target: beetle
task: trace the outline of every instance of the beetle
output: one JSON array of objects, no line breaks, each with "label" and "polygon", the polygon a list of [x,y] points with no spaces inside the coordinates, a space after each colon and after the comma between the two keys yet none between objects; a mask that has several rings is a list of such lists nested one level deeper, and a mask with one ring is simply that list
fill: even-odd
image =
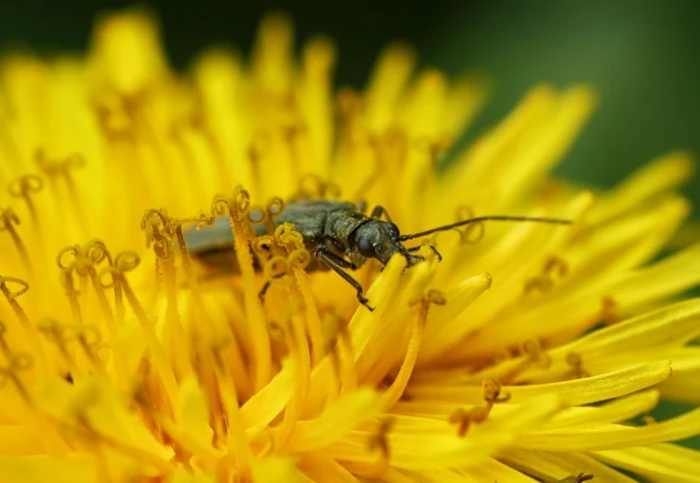
[{"label": "beetle", "polygon": [[[369,215],[365,214],[366,204],[331,200],[302,200],[289,202],[280,213],[273,218],[274,227],[290,222],[301,235],[305,246],[316,262],[306,270],[329,269],[337,273],[355,289],[358,301],[370,310],[374,310],[365,296],[362,285],[345,270],[356,270],[370,259],[376,259],[383,265],[387,264],[392,256],[399,254],[406,258],[408,268],[424,260],[423,255],[413,254],[422,246],[406,247],[403,242],[467,225],[489,221],[535,222],[565,225],[572,224],[570,220],[554,218],[496,215],[475,217],[411,234],[401,234],[399,229],[382,206],[376,206]],[[204,264],[225,272],[235,273],[236,269],[232,256],[233,246],[233,235],[228,217],[218,217],[211,226],[191,228],[184,232],[185,243],[191,256]],[[252,226],[256,236],[267,234],[267,226],[258,224]],[[262,300],[270,284],[269,280],[259,292]],[[441,261],[441,255],[433,245],[427,245]]]}]

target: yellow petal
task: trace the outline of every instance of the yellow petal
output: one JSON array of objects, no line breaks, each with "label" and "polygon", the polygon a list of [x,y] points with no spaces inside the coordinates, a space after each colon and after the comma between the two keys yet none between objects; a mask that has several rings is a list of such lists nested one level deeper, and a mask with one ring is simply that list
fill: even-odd
[{"label": "yellow petal", "polygon": [[359,480],[354,476],[338,462],[328,457],[321,453],[308,453],[300,456],[299,467],[304,473],[315,482],[324,482],[357,483]]},{"label": "yellow petal", "polygon": [[700,409],[696,409],[669,420],[641,427],[631,427],[616,425],[609,425],[592,428],[578,429],[545,434],[544,431],[536,434],[524,435],[518,440],[517,445],[524,448],[560,451],[596,451],[649,445],[655,443],[685,439],[700,434]]},{"label": "yellow petal", "polygon": [[594,452],[595,456],[605,462],[656,481],[695,482],[700,471],[700,454],[694,450],[670,444],[658,444],[646,447],[637,447],[614,450]]},{"label": "yellow petal", "polygon": [[695,338],[700,332],[698,321],[700,317],[700,299],[693,299],[668,306],[652,312],[632,318],[622,322],[591,333],[566,346],[552,351],[553,355],[572,351],[582,355],[583,359],[622,350],[631,352],[637,350],[666,347],[680,346]]},{"label": "yellow petal", "polygon": [[277,483],[281,482],[300,483],[307,481],[297,467],[294,459],[289,457],[277,456],[275,457],[269,457],[262,459],[256,460],[252,468],[253,478],[254,482],[267,483]]},{"label": "yellow petal", "polygon": [[[480,480],[473,476],[460,474],[457,470],[448,468],[433,468],[426,470],[412,470],[414,471],[404,470],[399,473],[399,478],[386,478],[390,481],[411,482],[440,483],[444,482],[453,483],[476,483]],[[393,472],[392,476],[397,474]]]},{"label": "yellow petal", "polygon": [[385,49],[380,56],[370,80],[366,95],[368,124],[370,131],[382,132],[393,120],[393,108],[412,71],[415,60],[413,52],[406,45],[396,44]]},{"label": "yellow petal", "polygon": [[[532,399],[530,404],[510,413],[507,418],[489,419],[471,429],[466,438],[460,438],[454,430],[448,433],[425,433],[421,431],[389,431],[387,438],[390,464],[394,467],[415,470],[434,468],[465,468],[477,465],[499,449],[508,445],[522,432],[532,430],[561,409],[561,400],[557,397],[549,394]],[[372,451],[369,443],[377,434],[367,431],[354,431],[344,439],[335,443],[325,450],[326,454],[340,460],[371,463],[376,462],[380,455],[376,451]],[[440,421],[443,425],[447,421]]]},{"label": "yellow petal", "polygon": [[646,390],[620,398],[596,407],[575,407],[564,410],[546,424],[544,429],[549,430],[559,428],[582,427],[592,427],[597,424],[627,421],[641,414],[647,413],[657,405],[659,400],[659,392],[655,390]]},{"label": "yellow petal", "polygon": [[[105,381],[96,379],[87,379],[75,385],[75,394],[72,402],[73,410],[69,413],[66,423],[70,426],[81,426],[80,419],[85,418],[90,427],[90,432],[94,431],[98,439],[103,438],[116,442],[116,445],[104,445],[108,448],[114,448],[114,463],[126,466],[113,469],[119,474],[127,474],[132,471],[131,467],[138,468],[147,468],[163,470],[167,467],[167,463],[174,453],[172,449],[160,443],[137,416],[129,410],[125,400],[115,389]],[[130,457],[127,461],[120,458],[125,455]],[[131,448],[127,453],[119,448]]]},{"label": "yellow petal", "polygon": [[206,400],[203,393],[194,377],[189,377],[180,383],[176,412],[176,418],[179,428],[201,446],[205,448],[211,447],[213,435],[213,431],[209,424],[209,413]]},{"label": "yellow petal", "polygon": [[330,405],[317,419],[309,421],[300,421],[296,427],[294,436],[288,446],[289,450],[295,452],[313,451],[325,447],[344,436],[362,422],[370,419],[383,408],[382,400],[374,390],[365,387],[342,397]]},{"label": "yellow petal", "polygon": [[[518,386],[503,386],[503,392],[511,395],[510,402],[521,402],[538,395],[549,394],[559,396],[569,404],[580,405],[623,396],[636,391],[647,388],[667,379],[672,375],[669,361],[660,361],[651,363],[635,365],[609,373],[591,377],[547,384],[537,384]],[[483,389],[479,386],[449,386],[445,384],[431,385],[426,383],[409,387],[409,393],[412,397],[429,401],[452,401],[456,404],[480,404],[483,400]]]},{"label": "yellow petal", "polygon": [[164,74],[165,68],[164,59],[159,40],[159,36],[155,18],[143,10],[133,10],[123,14],[108,17],[96,27],[94,42],[94,59],[100,62],[106,78],[113,82],[116,88],[126,94],[132,95],[145,88],[157,77]]},{"label": "yellow petal", "polygon": [[172,475],[172,483],[216,483],[214,477],[203,473],[194,468],[190,470],[187,469],[182,466],[178,465]]},{"label": "yellow petal", "polygon": [[692,403],[696,403],[700,402],[700,371],[693,371],[693,372],[674,374],[674,377],[663,383],[659,387],[662,392],[664,399],[682,402]]},{"label": "yellow petal", "polygon": [[281,371],[276,375],[272,379],[269,383],[249,399],[241,408],[240,413],[244,424],[246,428],[257,427],[262,427],[270,423],[283,409],[293,394],[296,384],[297,369],[295,360],[289,359],[285,361]]},{"label": "yellow petal", "polygon": [[451,290],[445,293],[445,298],[447,302],[444,306],[431,307],[431,320],[435,320],[426,329],[425,341],[419,355],[419,362],[430,360],[460,339],[465,335],[464,331],[466,325],[459,315],[465,311],[482,293],[490,288],[493,279],[487,272],[464,280]]},{"label": "yellow petal", "polygon": [[700,245],[696,244],[690,247],[684,247],[681,251],[654,264],[621,276],[611,284],[605,291],[606,295],[616,303],[616,312],[627,313],[635,313],[638,308],[657,300],[661,300],[681,294],[693,287],[698,285],[700,281]]},{"label": "yellow petal", "polygon": [[22,457],[0,455],[0,480],[4,483],[45,483],[50,481],[73,482],[94,482],[98,481],[97,463],[92,458],[78,457],[65,457],[59,458],[42,455]]},{"label": "yellow petal", "polygon": [[499,455],[500,459],[509,465],[526,473],[546,481],[550,479],[563,479],[570,475],[585,474],[592,474],[597,480],[614,483],[633,483],[634,480],[616,471],[608,466],[585,454],[569,452],[555,453],[544,451],[533,451],[515,448],[509,448]]},{"label": "yellow petal", "polygon": [[590,223],[595,224],[601,223],[619,216],[640,206],[644,202],[659,194],[671,191],[689,178],[694,170],[694,165],[689,155],[682,152],[676,152],[664,156],[645,165],[615,188],[612,192],[602,197],[601,202],[591,214]]}]

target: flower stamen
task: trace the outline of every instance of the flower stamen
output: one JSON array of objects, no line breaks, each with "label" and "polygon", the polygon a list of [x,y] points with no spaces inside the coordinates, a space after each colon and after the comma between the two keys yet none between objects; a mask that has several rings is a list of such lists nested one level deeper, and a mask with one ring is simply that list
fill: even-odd
[{"label": "flower stamen", "polygon": [[265,318],[255,285],[255,276],[253,259],[250,249],[250,242],[253,238],[250,227],[247,223],[247,216],[250,209],[250,197],[247,191],[238,187],[230,199],[218,196],[213,200],[211,209],[214,216],[219,216],[227,213],[229,217],[234,241],[234,248],[244,284],[244,299],[246,311],[249,317],[248,327],[251,335],[252,348],[254,361],[254,389],[259,391],[269,380],[272,372],[270,339],[265,322]]},{"label": "flower stamen", "polygon": [[[58,252],[56,262],[61,271],[61,279],[68,297],[74,321],[78,331],[78,339],[95,371],[102,374],[104,370],[95,353],[99,348],[99,341],[94,346],[84,341],[80,331],[87,330],[83,324],[83,317],[79,300],[79,295],[83,292],[75,287],[73,273],[77,274],[84,281],[90,280],[101,311],[104,317],[112,346],[114,363],[119,386],[123,388],[127,380],[126,368],[124,364],[124,358],[125,352],[118,333],[117,322],[111,308],[103,285],[96,269],[105,261],[109,266],[113,266],[113,259],[105,244],[100,240],[95,239],[90,241],[82,247],[76,245],[67,247]],[[65,257],[69,253],[74,259],[67,265]]]},{"label": "flower stamen", "polygon": [[41,191],[44,186],[43,181],[38,175],[25,175],[10,182],[8,189],[10,196],[23,199],[34,223],[36,223],[36,217],[37,215],[36,208],[30,196],[30,193],[36,193]]},{"label": "flower stamen", "polygon": [[[520,350],[520,354],[525,356],[519,363],[500,376],[500,381],[510,382],[527,368],[533,365],[541,369],[547,369],[551,366],[552,360],[548,353],[543,350],[538,339],[530,339],[523,342]],[[502,361],[506,360],[510,356],[510,352],[506,352]]]},{"label": "flower stamen", "polygon": [[284,448],[292,439],[294,434],[295,426],[301,416],[304,401],[306,397],[310,383],[311,357],[309,350],[309,346],[306,340],[301,319],[297,316],[293,315],[286,326],[285,336],[291,357],[296,358],[298,362],[296,366],[298,373],[296,389],[294,395],[287,405],[281,425],[274,441],[274,447],[277,449]]},{"label": "flower stamen", "polygon": [[113,283],[120,285],[126,298],[129,303],[141,326],[154,359],[155,364],[160,376],[168,397],[170,407],[172,407],[177,399],[177,391],[178,385],[172,367],[168,362],[162,346],[158,339],[152,322],[126,279],[125,273],[132,270],[140,264],[140,258],[136,252],[125,251],[118,254],[114,257],[113,264],[103,269],[100,275],[100,280],[104,280],[104,275],[109,274]]},{"label": "flower stamen", "polygon": [[461,438],[465,437],[471,424],[478,424],[486,420],[491,410],[492,406],[488,404],[484,406],[475,406],[467,410],[459,408],[451,414],[448,420],[449,423],[457,425],[457,435]]},{"label": "flower stamen", "polygon": [[78,436],[85,440],[88,445],[103,444],[124,455],[135,460],[149,465],[156,469],[164,475],[169,475],[174,467],[167,461],[142,449],[131,446],[115,439],[96,430],[90,422],[87,416],[80,410],[75,416],[76,425],[62,425],[67,429],[73,429]]},{"label": "flower stamen", "polygon": [[601,309],[597,317],[599,323],[607,325],[611,325],[619,321],[620,317],[615,313],[618,308],[618,304],[613,298],[609,296],[605,296],[601,302]]},{"label": "flower stamen", "polygon": [[[34,329],[26,312],[16,299],[28,292],[30,286],[27,282],[21,279],[13,277],[6,277],[0,276],[0,291],[8,302],[15,316],[20,323],[29,341],[32,352],[37,358],[41,368],[45,369],[47,364],[46,355],[39,339],[38,335]],[[20,288],[14,291],[10,290],[8,283],[20,284]]]},{"label": "flower stamen", "polygon": [[390,409],[403,396],[415,366],[427,321],[429,309],[431,305],[445,305],[446,301],[443,293],[434,289],[430,289],[420,300],[412,302],[411,305],[419,305],[419,310],[417,316],[414,320],[413,330],[407,347],[405,356],[398,373],[384,395],[384,406],[386,410]]},{"label": "flower stamen", "polygon": [[29,393],[20,378],[18,373],[28,371],[32,369],[34,360],[29,353],[10,353],[6,355],[6,366],[0,367],[0,389],[7,383],[11,382],[24,402],[31,407],[33,406]]},{"label": "flower stamen", "polygon": [[388,436],[395,423],[395,419],[391,417],[385,417],[379,424],[375,433],[370,438],[368,442],[368,448],[370,452],[379,452],[379,458],[376,462],[376,469],[374,474],[378,476],[384,474],[388,469],[390,465],[391,451]]},{"label": "flower stamen", "polygon": [[[460,235],[463,244],[475,244],[479,242],[484,238],[486,230],[484,222],[479,222],[466,225],[462,228],[454,228]],[[464,221],[470,219],[475,218],[475,213],[471,207],[463,205],[456,208],[456,221]]]},{"label": "flower stamen", "polygon": [[566,355],[565,360],[568,365],[571,366],[572,370],[573,376],[578,379],[583,378],[590,377],[590,375],[583,367],[583,362],[580,354],[571,352]]},{"label": "flower stamen", "polygon": [[325,313],[323,324],[326,343],[325,346],[325,352],[331,359],[333,366],[336,382],[337,389],[335,395],[349,392],[357,389],[357,375],[355,368],[351,337],[348,331],[347,322],[332,310]]},{"label": "flower stamen", "polygon": [[[324,341],[320,317],[305,269],[311,261],[311,255],[305,247],[302,235],[289,223],[283,223],[274,230],[274,238],[278,246],[285,248],[288,253],[286,261],[286,270],[288,274],[294,277],[297,287],[303,298],[306,310],[306,324],[311,344],[312,356],[312,364],[317,364],[322,358],[324,354]],[[270,278],[265,278],[270,282]]]},{"label": "flower stamen", "polygon": [[83,219],[82,212],[79,201],[75,181],[71,174],[71,170],[82,168],[85,164],[85,160],[81,154],[75,153],[68,156],[62,159],[54,160],[47,158],[43,149],[37,149],[35,158],[39,168],[47,178],[57,197],[58,195],[56,181],[59,178],[63,178],[67,191],[70,202],[73,206],[74,212],[79,220]]},{"label": "flower stamen", "polygon": [[459,408],[451,414],[448,420],[451,424],[457,425],[457,435],[461,438],[465,437],[471,424],[478,424],[484,422],[488,417],[493,407],[496,403],[507,402],[510,398],[510,393],[502,394],[502,387],[499,381],[493,378],[489,378],[484,380],[482,384],[484,392],[484,397],[485,405],[481,406],[474,406],[467,410]]},{"label": "flower stamen", "polygon": [[531,293],[537,290],[542,293],[546,293],[552,290],[556,282],[556,279],[560,279],[566,277],[569,272],[568,264],[561,258],[554,256],[548,259],[545,263],[541,274],[531,278],[525,282],[524,291],[525,295]]},{"label": "flower stamen", "polygon": [[290,198],[294,200],[332,199],[340,199],[341,193],[341,189],[339,185],[325,180],[320,176],[316,174],[306,174],[298,181],[298,191]]},{"label": "flower stamen", "polygon": [[0,349],[5,357],[9,360],[10,353],[11,353],[9,345],[5,339],[5,335],[7,331],[6,325],[0,320]]},{"label": "flower stamen", "polygon": [[557,483],[582,483],[594,479],[594,475],[590,474],[585,474],[581,473],[577,475],[571,475],[564,478],[558,481]]},{"label": "flower stamen", "polygon": [[536,339],[529,339],[522,344],[522,352],[527,355],[528,360],[539,367],[545,369],[549,368],[551,365],[551,357],[542,348],[539,341]]},{"label": "flower stamen", "polygon": [[511,397],[509,393],[502,393],[502,387],[501,383],[497,380],[492,378],[488,378],[484,380],[482,385],[484,390],[484,399],[486,403],[492,405],[496,403],[507,402]]},{"label": "flower stamen", "polygon": [[24,265],[27,272],[31,274],[33,270],[29,254],[25,245],[14,226],[20,224],[20,220],[19,218],[12,208],[8,208],[0,209],[0,231],[6,231],[9,235]]},{"label": "flower stamen", "polygon": [[80,373],[68,349],[67,343],[69,340],[67,328],[59,324],[57,320],[52,318],[46,318],[37,324],[37,330],[45,336],[47,340],[55,344],[60,354],[65,361],[71,368],[70,373],[74,375]]}]

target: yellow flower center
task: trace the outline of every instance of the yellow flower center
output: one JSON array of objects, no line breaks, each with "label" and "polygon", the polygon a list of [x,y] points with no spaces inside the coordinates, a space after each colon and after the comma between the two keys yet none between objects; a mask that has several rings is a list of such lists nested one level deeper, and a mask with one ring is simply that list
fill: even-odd
[{"label": "yellow flower center", "polygon": [[[10,194],[0,214],[0,384],[0,481],[354,481],[360,477],[397,481],[530,481],[537,479],[627,481],[617,467],[645,477],[681,478],[700,473],[696,453],[666,443],[699,433],[700,411],[645,426],[625,424],[655,407],[660,396],[696,403],[700,354],[690,342],[699,336],[700,301],[670,302],[700,280],[700,248],[696,244],[651,264],[688,213],[687,202],[673,192],[692,172],[687,154],[674,153],[655,161],[610,193],[593,194],[552,178],[551,170],[571,145],[596,102],[586,86],[559,91],[544,85],[531,90],[510,116],[447,164],[449,150],[483,103],[487,90],[482,80],[468,76],[453,83],[432,68],[415,74],[413,53],[407,46],[391,46],[383,53],[365,91],[332,88],[333,44],[325,38],[310,40],[297,63],[293,58],[290,22],[278,15],[264,19],[250,64],[223,50],[206,52],[187,75],[177,75],[166,65],[153,18],[137,10],[107,17],[98,24],[88,56],[41,61],[16,55],[0,62],[0,179]],[[385,264],[339,245],[355,243],[351,233],[336,241],[321,229],[317,243],[332,244],[346,277],[326,269],[301,222],[320,213],[293,211],[314,201],[349,202],[348,216],[369,219],[362,202],[380,205],[405,235],[490,213],[571,219],[571,226],[485,222],[396,241],[418,258],[397,254]],[[188,246],[187,236],[197,229],[208,239],[214,263]],[[357,286],[372,308],[358,305]]]}]

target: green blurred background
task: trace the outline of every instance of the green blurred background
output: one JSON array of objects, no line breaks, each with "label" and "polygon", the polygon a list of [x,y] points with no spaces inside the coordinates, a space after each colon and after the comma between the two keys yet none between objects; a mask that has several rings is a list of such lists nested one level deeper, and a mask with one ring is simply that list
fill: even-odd
[{"label": "green blurred background", "polygon": [[[340,57],[336,73],[337,82],[361,86],[380,48],[392,39],[406,39],[416,47],[423,63],[433,65],[455,74],[473,69],[487,73],[494,83],[494,95],[471,135],[497,122],[532,84],[546,80],[560,86],[583,82],[596,86],[601,95],[601,106],[570,155],[561,166],[558,173],[580,181],[609,187],[642,163],[672,149],[700,150],[700,89],[696,88],[700,73],[700,1],[633,0],[570,2],[547,0],[499,0],[495,1],[451,0],[409,1],[390,0],[331,2],[326,0],[237,2],[156,0],[146,3],[158,11],[163,23],[166,44],[173,63],[182,68],[202,47],[218,41],[238,45],[244,52],[250,46],[260,15],[272,9],[283,9],[294,17],[300,40],[321,31],[337,39]],[[0,2],[0,46],[25,46],[46,51],[83,48],[89,36],[92,20],[101,10],[125,7],[131,2],[74,0],[55,2],[44,0],[4,0]],[[685,192],[697,206],[700,201],[700,177]]]},{"label": "green blurred background", "polygon": [[[416,46],[423,64],[436,66],[452,74],[475,70],[487,73],[494,85],[494,97],[467,138],[496,123],[535,82],[547,81],[562,86],[583,82],[595,85],[601,96],[601,107],[559,169],[559,174],[583,182],[609,187],[646,161],[670,150],[685,149],[700,153],[700,88],[700,1],[633,0],[570,2],[547,0],[452,1],[448,0],[410,1],[389,0],[332,2],[327,0],[240,2],[164,0],[147,3],[159,13],[163,25],[166,47],[175,66],[182,67],[205,45],[224,42],[247,50],[252,41],[258,20],[265,11],[282,8],[293,16],[300,40],[321,31],[337,39],[340,59],[336,71],[337,83],[362,86],[378,52],[389,40],[404,39]],[[94,16],[103,10],[125,7],[129,2],[74,0],[64,2],[0,0],[0,47],[24,47],[43,52],[84,49]],[[700,177],[685,190],[695,205],[700,204]],[[664,405],[656,414],[663,418],[682,410],[681,405]],[[700,449],[700,437],[690,443]]]}]

